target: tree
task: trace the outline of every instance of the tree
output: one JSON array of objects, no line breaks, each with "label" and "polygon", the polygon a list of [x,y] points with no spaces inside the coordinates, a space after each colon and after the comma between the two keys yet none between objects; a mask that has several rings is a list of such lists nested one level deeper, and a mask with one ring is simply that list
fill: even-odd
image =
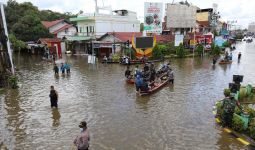
[{"label": "tree", "polygon": [[5,5],[6,20],[9,32],[13,34],[17,39],[24,41],[36,41],[40,38],[48,37],[52,37],[52,36],[48,31],[41,23],[41,21],[51,21],[59,19],[65,19],[67,20],[72,17],[76,16],[69,12],[63,13],[56,12],[49,10],[40,10],[30,2],[27,2],[19,3],[14,0],[8,0],[6,7]]},{"label": "tree", "polygon": [[212,46],[212,52],[210,52],[214,55],[220,55],[221,51],[219,46],[215,46],[213,43],[214,46]]},{"label": "tree", "polygon": [[184,47],[182,43],[180,43],[180,44],[176,49],[176,54],[178,58],[183,58],[185,56],[185,52]]},{"label": "tree", "polygon": [[25,43],[23,41],[19,40],[18,41],[14,34],[9,34],[9,39],[12,45],[13,50],[16,51],[20,50],[21,49],[26,47]]},{"label": "tree", "polygon": [[13,25],[12,30],[12,31],[16,36],[19,39],[23,41],[35,41],[39,39],[39,38],[50,37],[52,37],[51,36],[48,31],[48,29],[44,28],[43,25],[42,25],[39,17],[32,12],[28,14],[19,19],[19,21]]},{"label": "tree", "polygon": [[159,48],[161,47],[157,44],[156,44],[153,49],[152,54],[153,59],[158,59],[162,58],[163,54],[162,53],[162,49]]}]

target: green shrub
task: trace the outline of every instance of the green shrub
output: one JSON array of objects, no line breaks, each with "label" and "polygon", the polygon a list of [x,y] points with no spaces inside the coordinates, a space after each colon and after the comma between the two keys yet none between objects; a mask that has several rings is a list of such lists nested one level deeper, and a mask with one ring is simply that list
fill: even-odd
[{"label": "green shrub", "polygon": [[202,55],[203,53],[203,49],[204,49],[203,45],[199,44],[196,49],[196,53],[197,51],[198,55]]},{"label": "green shrub", "polygon": [[118,53],[116,53],[112,55],[112,59],[114,62],[118,62],[120,58],[120,54]]},{"label": "green shrub", "polygon": [[[131,59],[134,59],[135,58],[135,53],[133,49],[126,49],[124,52],[125,52],[125,55],[130,57],[131,56]],[[119,55],[120,56],[120,54]],[[131,54],[131,55],[130,54]]]},{"label": "green shrub", "polygon": [[238,108],[240,107],[235,107],[235,111],[234,112],[239,115],[241,115],[242,111]]},{"label": "green shrub", "polygon": [[242,119],[236,115],[234,115],[233,118],[232,123],[232,127],[235,131],[240,132],[244,131],[245,130],[244,127],[244,123]]},{"label": "green shrub", "polygon": [[224,89],[224,95],[226,96],[230,96],[231,90],[229,89]]},{"label": "green shrub", "polygon": [[223,103],[222,102],[218,102],[216,105],[217,113],[217,115],[221,117],[223,113]]},{"label": "green shrub", "polygon": [[180,44],[176,49],[176,54],[178,58],[183,58],[186,54],[185,55],[185,50],[183,45],[181,42]]},{"label": "green shrub", "polygon": [[249,107],[247,107],[243,110],[246,112],[247,112],[250,118],[254,118],[255,116],[255,110]]},{"label": "green shrub", "polygon": [[248,130],[249,134],[252,139],[255,139],[255,126],[249,126]]},{"label": "green shrub", "polygon": [[157,44],[156,44],[153,49],[152,55],[153,59],[159,59],[163,57],[162,51],[163,50],[159,48],[162,48]]},{"label": "green shrub", "polygon": [[212,53],[211,51],[212,55],[220,55],[221,51],[220,47],[218,46],[216,46],[212,48]]},{"label": "green shrub", "polygon": [[18,80],[17,76],[13,75],[11,76],[9,76],[8,79],[8,83],[10,87],[14,89],[17,88],[18,88]]},{"label": "green shrub", "polygon": [[231,43],[228,41],[227,41],[223,43],[223,47],[231,47]]}]

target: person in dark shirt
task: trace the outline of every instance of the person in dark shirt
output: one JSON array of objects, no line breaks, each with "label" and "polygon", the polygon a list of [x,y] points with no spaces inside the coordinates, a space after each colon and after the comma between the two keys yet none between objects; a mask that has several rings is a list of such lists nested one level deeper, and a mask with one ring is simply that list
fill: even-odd
[{"label": "person in dark shirt", "polygon": [[130,72],[129,67],[127,67],[127,70],[125,72],[125,77],[129,79],[130,77],[131,79],[131,70]]},{"label": "person in dark shirt", "polygon": [[58,94],[56,90],[55,91],[54,86],[49,87],[51,88],[49,98],[50,96],[51,108],[55,107],[58,108]]},{"label": "person in dark shirt", "polygon": [[54,63],[54,68],[53,69],[55,73],[55,75],[58,75],[59,73],[59,69],[57,65],[55,64]]}]

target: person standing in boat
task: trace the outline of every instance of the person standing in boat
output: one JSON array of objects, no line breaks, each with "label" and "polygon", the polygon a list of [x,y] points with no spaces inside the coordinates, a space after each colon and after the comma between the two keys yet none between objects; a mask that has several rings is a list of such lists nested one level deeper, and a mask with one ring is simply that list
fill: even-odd
[{"label": "person standing in boat", "polygon": [[58,108],[58,94],[56,90],[55,91],[54,86],[50,86],[51,91],[50,89],[50,96],[49,94],[51,104],[51,108],[55,107]]},{"label": "person standing in boat", "polygon": [[169,83],[170,81],[173,85],[174,81],[174,73],[172,69],[169,69],[167,73],[169,79]]},{"label": "person standing in boat", "polygon": [[154,81],[156,77],[156,71],[154,65],[155,64],[151,64],[150,69],[150,82],[154,82]]},{"label": "person standing in boat", "polygon": [[75,146],[76,146],[78,150],[89,150],[89,144],[90,138],[89,133],[87,128],[87,124],[86,121],[82,121],[79,126],[79,127],[81,131],[81,133],[75,138],[73,142]]},{"label": "person standing in boat", "polygon": [[140,75],[137,75],[135,79],[135,81],[136,91],[139,92],[141,88],[142,84],[143,86],[143,81]]},{"label": "person standing in boat", "polygon": [[54,63],[54,68],[53,69],[55,73],[55,75],[58,75],[59,73],[59,69],[57,65],[55,64]]}]

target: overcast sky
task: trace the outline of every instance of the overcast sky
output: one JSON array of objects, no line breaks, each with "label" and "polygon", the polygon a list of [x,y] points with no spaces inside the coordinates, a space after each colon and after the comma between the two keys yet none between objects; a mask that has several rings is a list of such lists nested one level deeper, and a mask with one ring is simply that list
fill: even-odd
[{"label": "overcast sky", "polygon": [[[255,21],[255,0],[189,0],[187,1],[201,8],[212,8],[213,3],[218,3],[218,9],[224,21],[228,21],[237,20],[237,24],[241,26],[246,29],[249,23]],[[94,0],[15,0],[18,2],[30,1],[40,9],[48,9],[61,12],[71,12],[76,14],[81,10],[87,13],[93,13],[95,6]],[[140,20],[143,20],[144,8],[144,1],[151,2],[157,2],[172,3],[173,0],[98,0],[98,3],[101,7],[104,3],[105,6],[111,5],[113,9],[126,9],[131,10],[137,12]],[[181,0],[175,0],[176,3]]]}]

